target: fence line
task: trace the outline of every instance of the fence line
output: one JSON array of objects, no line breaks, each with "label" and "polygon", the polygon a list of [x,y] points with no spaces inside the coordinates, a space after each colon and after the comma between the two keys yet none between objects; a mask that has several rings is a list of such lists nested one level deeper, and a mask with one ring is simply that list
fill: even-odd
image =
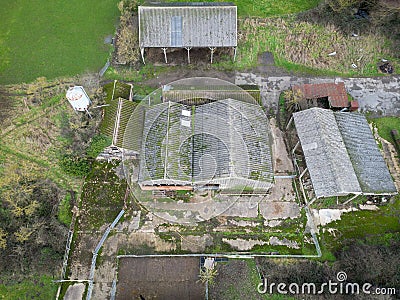
[{"label": "fence line", "polygon": [[110,63],[109,58],[106,63],[103,67],[99,72],[99,76],[102,77],[107,70],[110,65]]},{"label": "fence line", "polygon": [[[58,282],[62,282],[65,278],[67,268],[68,264],[69,254],[74,233],[74,229],[76,220],[76,216],[75,211],[72,216],[72,218],[70,226],[66,243],[65,253],[64,253],[62,269],[61,274],[61,280]],[[56,300],[58,300],[61,290],[61,285],[59,285],[58,288],[56,296]]]},{"label": "fence line", "polygon": [[92,262],[91,265],[89,277],[89,283],[88,287],[86,300],[90,300],[92,295],[93,287],[93,283],[94,275],[98,253],[104,242],[107,238],[111,230],[113,229],[124,213],[125,211],[122,209],[111,225],[107,227],[107,228],[101,239],[93,252]]},{"label": "fence line", "polygon": [[115,300],[116,292],[116,285],[117,281],[115,277],[112,284],[112,286],[110,296],[110,300]]},{"label": "fence line", "polygon": [[65,277],[67,267],[68,263],[69,253],[73,236],[74,231],[70,229],[68,233],[67,241],[66,243],[66,247],[63,260],[63,264],[62,268],[61,279],[64,279]]}]

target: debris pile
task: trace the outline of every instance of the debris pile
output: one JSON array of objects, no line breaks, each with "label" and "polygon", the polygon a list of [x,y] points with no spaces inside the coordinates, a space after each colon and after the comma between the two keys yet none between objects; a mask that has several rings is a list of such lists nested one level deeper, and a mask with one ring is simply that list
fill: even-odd
[{"label": "debris pile", "polygon": [[379,70],[384,73],[391,74],[394,72],[394,69],[392,65],[388,62],[385,63],[379,66]]}]

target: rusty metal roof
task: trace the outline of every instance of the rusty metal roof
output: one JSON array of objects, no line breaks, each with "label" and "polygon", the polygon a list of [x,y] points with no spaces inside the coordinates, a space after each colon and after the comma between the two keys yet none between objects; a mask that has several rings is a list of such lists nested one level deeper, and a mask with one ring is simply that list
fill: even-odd
[{"label": "rusty metal roof", "polygon": [[347,94],[345,87],[344,82],[340,82],[336,84],[332,83],[310,84],[296,85],[292,87],[292,91],[300,91],[305,99],[313,99],[318,98],[327,97],[331,107],[336,108],[343,108],[349,106],[349,102]]}]

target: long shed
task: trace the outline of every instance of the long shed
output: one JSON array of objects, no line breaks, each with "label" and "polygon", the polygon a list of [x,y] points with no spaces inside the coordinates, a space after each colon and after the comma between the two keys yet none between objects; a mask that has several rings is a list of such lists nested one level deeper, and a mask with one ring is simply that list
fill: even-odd
[{"label": "long shed", "polygon": [[320,108],[313,108],[293,114],[295,125],[315,194],[316,198],[354,194],[377,195],[391,195],[397,193],[392,177],[378,148],[365,116],[357,113],[337,112]]},{"label": "long shed", "polygon": [[225,47],[232,47],[236,56],[237,38],[237,8],[234,4],[227,2],[195,2],[191,3],[172,3],[152,4],[139,6],[138,12],[139,20],[139,44],[143,61],[144,62],[144,53],[146,48],[160,48],[164,51],[165,61],[167,64],[167,49],[172,48],[183,48],[187,50],[188,62],[190,62],[190,50],[193,48],[209,48],[211,52],[211,62],[216,48]]}]

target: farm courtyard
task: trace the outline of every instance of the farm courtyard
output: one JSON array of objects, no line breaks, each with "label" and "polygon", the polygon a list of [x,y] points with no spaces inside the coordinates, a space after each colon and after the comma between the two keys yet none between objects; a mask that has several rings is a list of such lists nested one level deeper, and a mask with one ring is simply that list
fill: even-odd
[{"label": "farm courtyard", "polygon": [[[396,10],[386,14],[377,8],[397,1],[377,0],[368,18],[359,18],[358,4],[364,1],[356,0],[348,7],[341,7],[346,1],[330,0],[232,1],[238,8],[238,50],[235,63],[229,50],[217,50],[211,65],[209,48],[192,50],[192,64],[187,64],[186,49],[170,51],[167,65],[161,49],[146,50],[146,65],[141,64],[136,34],[124,36],[123,30],[137,24],[137,7],[145,0],[21,1],[3,3],[0,16],[0,299],[58,299],[73,300],[86,298],[91,285],[91,299],[137,299],[153,297],[203,299],[206,286],[198,281],[200,254],[229,256],[229,262],[218,263],[216,280],[209,288],[209,299],[270,299],[256,291],[261,275],[268,275],[270,280],[289,282],[295,277],[300,281],[335,279],[337,270],[345,271],[353,281],[370,282],[375,286],[395,287],[400,295],[398,275],[400,235],[400,196],[378,198],[363,196],[345,205],[348,198],[328,197],[308,205],[303,201],[293,165],[285,127],[288,115],[286,104],[280,94],[295,84],[311,83],[344,82],[348,95],[359,101],[359,112],[365,114],[398,189],[400,184],[399,138],[391,130],[400,131],[400,59],[398,49],[400,42],[400,12]],[[262,108],[268,117],[273,135],[274,187],[265,195],[235,197],[231,206],[216,217],[193,224],[178,224],[162,217],[166,215],[190,216],[200,212],[206,217],[211,209],[218,209],[220,202],[193,203],[193,194],[184,192],[171,201],[153,197],[145,207],[130,191],[123,164],[118,161],[95,160],[112,139],[103,132],[105,107],[118,97],[129,98],[129,89],[132,83],[132,110],[145,95],[175,80],[190,77],[215,77],[240,85],[257,85],[260,90]],[[65,98],[65,93],[70,85],[82,85],[92,100],[91,116],[74,112]],[[119,64],[121,44],[110,44],[118,38],[128,41],[128,53],[135,59],[129,64]],[[394,69],[393,74],[384,74],[378,67],[388,61]],[[196,193],[195,199],[212,199],[211,193]],[[98,73],[108,60],[111,64],[102,77]],[[118,79],[117,92],[111,96],[112,87]],[[99,242],[108,230],[108,234],[99,248]],[[109,229],[118,214],[121,218]],[[175,255],[165,259],[161,255]]]}]

